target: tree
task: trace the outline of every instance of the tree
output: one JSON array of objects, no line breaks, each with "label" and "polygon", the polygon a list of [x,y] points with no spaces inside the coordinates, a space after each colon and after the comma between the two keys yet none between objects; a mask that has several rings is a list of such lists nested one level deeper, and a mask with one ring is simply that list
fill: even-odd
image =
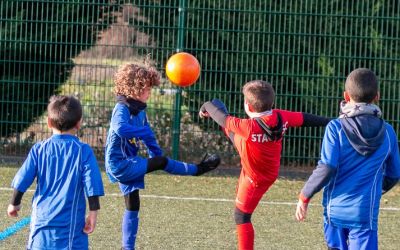
[{"label": "tree", "polygon": [[0,84],[1,97],[0,108],[1,136],[7,136],[21,131],[30,124],[33,120],[44,112],[49,97],[57,92],[57,87],[67,79],[74,64],[71,59],[81,52],[94,44],[100,31],[106,28],[112,21],[113,17],[110,13],[119,7],[111,4],[107,0],[40,1],[3,0],[0,5],[2,21],[0,25]]}]

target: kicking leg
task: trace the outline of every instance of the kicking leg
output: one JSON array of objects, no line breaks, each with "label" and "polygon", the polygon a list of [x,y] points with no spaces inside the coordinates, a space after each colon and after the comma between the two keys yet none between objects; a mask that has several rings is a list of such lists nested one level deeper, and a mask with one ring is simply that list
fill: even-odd
[{"label": "kicking leg", "polygon": [[203,159],[200,163],[196,165],[198,170],[195,175],[198,176],[217,168],[221,161],[220,157],[216,154],[206,154]]},{"label": "kicking leg", "polygon": [[108,173],[112,175],[118,182],[125,183],[131,182],[144,177],[145,173],[146,173],[147,159],[142,157],[136,156],[138,157],[134,157],[123,160],[117,163],[112,166],[109,166]]},{"label": "kicking leg", "polygon": [[148,160],[147,169],[147,173],[149,173],[158,170],[163,170],[171,174],[178,175],[195,175],[197,172],[197,166],[192,164],[188,164],[180,161],[173,160],[169,158],[162,156],[155,156],[157,157],[149,158]]},{"label": "kicking leg", "polygon": [[147,165],[147,169],[146,173],[149,173],[158,170],[164,170],[168,163],[168,158],[163,156],[154,156],[156,157],[150,158],[148,160]]},{"label": "kicking leg", "polygon": [[122,227],[122,250],[130,250],[135,249],[135,245],[136,237],[138,229],[139,217],[138,218],[140,205],[139,190],[134,190],[134,191],[124,196],[126,208],[123,216]]},{"label": "kicking leg", "polygon": [[160,156],[155,157],[148,159],[147,169],[147,173],[152,172],[158,170],[163,170],[171,174],[178,175],[201,175],[207,172],[216,168],[220,163],[220,159],[218,155],[212,154],[214,155],[206,155],[200,163],[196,165],[174,160],[166,157]]}]

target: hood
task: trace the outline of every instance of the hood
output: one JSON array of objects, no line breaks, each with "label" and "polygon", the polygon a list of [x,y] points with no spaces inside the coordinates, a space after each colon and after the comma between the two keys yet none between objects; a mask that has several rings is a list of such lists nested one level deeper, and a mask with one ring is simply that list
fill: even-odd
[{"label": "hood", "polygon": [[340,118],[341,125],[350,143],[355,150],[360,154],[364,156],[370,155],[376,151],[382,143],[385,137],[386,128],[385,123],[382,119],[374,115],[367,114],[350,117],[344,117]]},{"label": "hood", "polygon": [[130,112],[130,114],[136,116],[139,112],[143,110],[147,107],[146,103],[144,103],[140,101],[120,95],[119,94],[116,98],[117,102],[121,103],[127,106]]}]

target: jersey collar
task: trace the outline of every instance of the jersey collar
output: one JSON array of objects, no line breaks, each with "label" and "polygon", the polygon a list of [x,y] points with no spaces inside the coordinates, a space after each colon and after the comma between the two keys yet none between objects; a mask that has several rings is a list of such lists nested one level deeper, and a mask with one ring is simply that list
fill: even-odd
[{"label": "jersey collar", "polygon": [[272,115],[272,110],[266,110],[268,111],[260,112],[261,113],[256,112],[246,111],[247,115],[251,118],[255,118],[259,117]]}]

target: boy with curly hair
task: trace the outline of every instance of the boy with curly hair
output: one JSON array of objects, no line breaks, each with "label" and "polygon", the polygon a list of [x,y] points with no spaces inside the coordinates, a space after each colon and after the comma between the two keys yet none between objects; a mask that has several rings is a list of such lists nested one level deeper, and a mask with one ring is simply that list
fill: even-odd
[{"label": "boy with curly hair", "polygon": [[400,161],[397,136],[392,126],[383,120],[380,108],[373,103],[379,101],[378,81],[374,72],[366,68],[359,68],[352,71],[348,76],[345,83],[344,100],[341,104],[339,118],[333,120],[327,125],[321,149],[321,159],[301,191],[295,215],[297,220],[302,221],[306,218],[309,203],[312,197],[323,188],[324,226],[324,234],[328,249],[346,249],[369,250],[378,249],[378,219],[381,196],[395,186],[400,178]]},{"label": "boy with curly hair", "polygon": [[276,180],[279,172],[282,147],[282,139],[287,129],[291,127],[312,126],[324,126],[329,122],[328,118],[300,112],[293,112],[285,110],[273,109],[275,94],[273,87],[267,82],[260,80],[255,80],[246,83],[243,87],[244,103],[245,111],[249,118],[243,119],[235,117],[229,114],[224,104],[219,100],[215,99],[202,105],[199,113],[200,117],[210,117],[221,126],[225,133],[233,143],[240,156],[242,168],[237,187],[236,194],[234,217],[236,224],[238,243],[238,249],[243,250],[250,250],[254,248],[254,229],[251,221],[251,217],[262,197]]},{"label": "boy with curly hair", "polygon": [[[178,175],[187,175],[198,176],[216,168],[220,163],[220,159],[218,155],[214,154],[208,155],[198,164],[190,164],[174,160],[164,156],[147,119],[145,110],[147,100],[149,99],[152,88],[160,84],[160,75],[154,68],[144,67],[134,64],[125,64],[116,72],[114,82],[115,83],[114,92],[117,97],[117,102],[112,113],[111,121],[106,143],[105,162],[107,174],[111,182],[119,182],[119,186],[121,191],[124,196],[126,207],[122,222],[122,249],[135,249],[136,234],[138,229],[140,201],[139,196],[139,190],[144,188],[144,176],[148,173],[158,170],[163,170],[171,174]],[[140,140],[148,149],[149,158],[142,157],[138,155]]]}]

